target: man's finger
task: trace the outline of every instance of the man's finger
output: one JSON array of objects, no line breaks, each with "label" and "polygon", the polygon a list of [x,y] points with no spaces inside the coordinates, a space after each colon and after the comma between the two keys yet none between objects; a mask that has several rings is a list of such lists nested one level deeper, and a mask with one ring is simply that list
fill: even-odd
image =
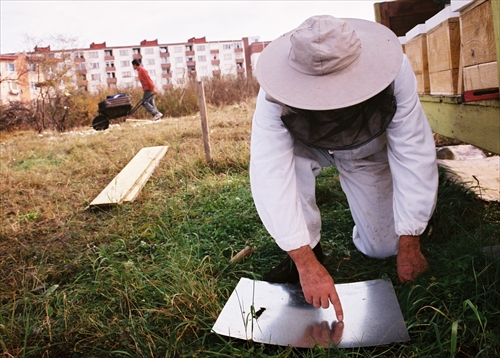
[{"label": "man's finger", "polygon": [[343,321],[343,311],[341,303],[338,297],[338,295],[335,290],[334,293],[335,294],[330,294],[330,300],[334,308],[337,318],[338,321],[341,322]]},{"label": "man's finger", "polygon": [[313,297],[313,306],[316,308],[320,308],[321,306],[321,297]]},{"label": "man's finger", "polygon": [[330,303],[329,296],[325,296],[321,298],[321,307],[325,309],[327,309],[329,307]]}]

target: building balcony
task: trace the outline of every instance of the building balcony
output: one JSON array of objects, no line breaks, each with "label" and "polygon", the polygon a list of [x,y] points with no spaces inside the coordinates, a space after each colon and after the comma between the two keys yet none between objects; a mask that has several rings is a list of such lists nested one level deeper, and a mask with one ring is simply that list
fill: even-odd
[{"label": "building balcony", "polygon": [[212,60],[211,63],[213,65],[220,65],[220,60]]},{"label": "building balcony", "polygon": [[172,73],[162,73],[162,78],[172,78]]},{"label": "building balcony", "polygon": [[243,48],[235,48],[234,51],[236,53],[242,53],[243,52]]},{"label": "building balcony", "polygon": [[242,74],[245,73],[245,69],[243,68],[237,68],[236,71],[238,74]]},{"label": "building balcony", "polygon": [[77,81],[78,88],[79,87],[87,87],[88,85],[88,81],[86,80],[81,80]]},{"label": "building balcony", "polygon": [[195,67],[196,65],[196,61],[187,61],[186,63],[187,67]]},{"label": "building balcony", "polygon": [[133,59],[137,59],[141,60],[142,59],[142,55],[140,54],[133,54]]},{"label": "building balcony", "polygon": [[219,50],[217,49],[213,50],[210,50],[210,54],[218,54],[219,52]]},{"label": "building balcony", "polygon": [[188,74],[190,78],[196,78],[197,74],[198,73],[194,70],[190,70],[192,71],[188,71]]},{"label": "building balcony", "polygon": [[107,61],[113,60],[114,62],[114,56],[106,56],[105,55],[104,60]]},{"label": "building balcony", "polygon": [[170,53],[168,52],[161,52],[160,55],[160,57],[164,58],[165,57],[170,57]]},{"label": "building balcony", "polygon": [[114,72],[116,71],[116,67],[112,66],[106,66],[106,72]]},{"label": "building balcony", "polygon": [[161,66],[162,69],[169,69],[171,68],[171,64],[169,63],[162,63]]},{"label": "building balcony", "polygon": [[187,51],[185,53],[186,56],[194,56],[195,52],[191,50]]},{"label": "building balcony", "polygon": [[237,64],[242,64],[244,61],[244,59],[242,58],[238,58],[235,60]]},{"label": "building balcony", "polygon": [[212,72],[214,76],[220,76],[221,74],[221,70],[213,70]]},{"label": "building balcony", "polygon": [[87,69],[77,69],[75,72],[79,75],[83,75],[87,74]]},{"label": "building balcony", "polygon": [[74,62],[81,63],[81,62],[85,62],[85,58],[83,57],[75,57],[74,60]]},{"label": "building balcony", "polygon": [[117,83],[117,79],[115,78],[107,78],[107,83],[110,84],[115,84]]}]

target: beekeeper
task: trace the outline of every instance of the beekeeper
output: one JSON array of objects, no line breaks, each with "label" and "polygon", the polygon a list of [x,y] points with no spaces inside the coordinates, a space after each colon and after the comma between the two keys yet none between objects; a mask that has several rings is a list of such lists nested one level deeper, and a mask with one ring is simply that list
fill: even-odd
[{"label": "beekeeper", "polygon": [[322,264],[323,253],[320,244],[321,219],[315,196],[315,179],[323,167],[333,165],[337,167],[342,188],[346,195],[355,225],[352,235],[356,248],[369,257],[381,259],[396,255],[398,275],[402,283],[413,280],[429,267],[420,249],[420,238],[434,210],[437,196],[438,178],[434,139],[416,91],[416,79],[399,41],[391,30],[377,23],[359,19],[344,19],[322,15],[309,18],[298,27],[273,41],[265,48],[258,60],[256,74],[260,87],[252,125],[250,170],[251,190],[261,220],[279,247],[288,253],[284,261],[264,275],[263,280],[271,282],[300,282],[306,300],[317,308],[327,308],[332,302],[339,321],[343,320],[342,307],[331,276]]}]

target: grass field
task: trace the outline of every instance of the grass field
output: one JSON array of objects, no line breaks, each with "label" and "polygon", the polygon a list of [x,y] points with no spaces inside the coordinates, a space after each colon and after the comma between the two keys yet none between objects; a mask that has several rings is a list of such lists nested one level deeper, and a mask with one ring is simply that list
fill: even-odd
[{"label": "grass field", "polygon": [[[284,256],[265,231],[255,210],[249,190],[248,169],[250,124],[254,104],[250,102],[221,108],[211,107],[208,112],[213,163],[205,163],[199,116],[168,118],[158,122],[126,122],[99,133],[88,128],[66,134],[22,132],[2,134],[0,148],[1,237],[0,244],[0,357],[500,357],[500,256],[483,251],[487,247],[500,244],[500,207],[498,203],[483,202],[462,187],[448,181],[441,171],[438,205],[428,233],[422,240],[422,248],[432,268],[412,283],[403,285],[398,283],[395,259],[370,260],[355,250],[350,238],[353,222],[334,167],[322,172],[318,178],[317,197],[323,216],[323,248],[327,254],[326,266],[338,283],[387,278],[393,282],[410,335],[410,341],[387,346],[350,349],[323,348],[301,349],[263,345],[216,335],[211,328],[240,277],[258,278]],[[142,147],[168,145],[168,152],[134,202],[106,209],[90,210],[86,207]],[[229,259],[247,245],[255,249],[252,256],[234,264]]]}]

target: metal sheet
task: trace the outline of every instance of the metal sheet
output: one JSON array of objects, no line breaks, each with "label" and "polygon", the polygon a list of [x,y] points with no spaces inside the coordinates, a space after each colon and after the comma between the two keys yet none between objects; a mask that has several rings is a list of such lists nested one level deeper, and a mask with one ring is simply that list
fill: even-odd
[{"label": "metal sheet", "polygon": [[332,305],[327,309],[316,309],[305,301],[300,285],[274,284],[245,278],[241,278],[212,328],[214,332],[226,336],[268,344],[306,348],[312,347],[317,344],[326,347],[336,345],[341,348],[383,345],[408,340],[409,338],[405,323],[391,282],[387,280],[376,280],[335,285],[344,311],[344,322],[338,323]]}]

